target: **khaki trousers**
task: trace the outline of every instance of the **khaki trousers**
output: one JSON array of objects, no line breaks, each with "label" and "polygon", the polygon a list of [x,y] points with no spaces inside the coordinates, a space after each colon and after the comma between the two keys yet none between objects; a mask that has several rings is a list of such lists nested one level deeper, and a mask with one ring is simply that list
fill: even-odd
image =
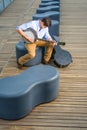
[{"label": "khaki trousers", "polygon": [[47,41],[43,40],[38,40],[33,43],[25,44],[25,46],[28,51],[28,53],[23,56],[21,56],[18,60],[18,62],[22,65],[31,59],[35,57],[36,54],[35,53],[37,52],[35,51],[37,46],[42,47],[46,47],[46,51],[44,55],[44,60],[47,62],[49,62],[50,59],[52,54],[53,48],[53,44]]}]

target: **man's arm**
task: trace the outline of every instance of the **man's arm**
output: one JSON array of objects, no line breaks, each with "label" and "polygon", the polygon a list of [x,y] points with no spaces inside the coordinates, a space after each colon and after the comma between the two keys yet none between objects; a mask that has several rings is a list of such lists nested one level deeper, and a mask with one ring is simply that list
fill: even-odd
[{"label": "man's arm", "polygon": [[51,38],[49,38],[49,40],[53,45],[53,46],[57,45],[57,42]]}]

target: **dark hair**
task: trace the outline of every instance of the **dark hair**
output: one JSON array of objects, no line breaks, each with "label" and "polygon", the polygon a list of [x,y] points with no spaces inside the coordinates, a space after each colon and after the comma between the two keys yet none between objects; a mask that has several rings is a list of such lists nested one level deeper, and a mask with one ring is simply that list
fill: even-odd
[{"label": "dark hair", "polygon": [[51,25],[51,19],[49,18],[43,18],[41,21],[43,22],[45,26],[50,27]]}]

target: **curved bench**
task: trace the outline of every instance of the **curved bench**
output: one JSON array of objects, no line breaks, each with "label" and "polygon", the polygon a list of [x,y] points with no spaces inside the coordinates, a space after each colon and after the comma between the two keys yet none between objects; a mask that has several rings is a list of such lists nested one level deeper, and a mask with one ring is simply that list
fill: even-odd
[{"label": "curved bench", "polygon": [[50,11],[60,11],[60,7],[55,5],[50,5],[52,6],[41,7],[37,8],[36,13],[42,13]]},{"label": "curved bench", "polygon": [[33,16],[33,20],[42,19],[44,17],[48,17],[52,19],[53,20],[61,21],[60,20],[60,12],[56,11],[49,11],[47,12],[35,14]]},{"label": "curved bench", "polygon": [[42,3],[50,2],[54,2],[55,1],[60,2],[60,0],[41,0]]},{"label": "curved bench", "polygon": [[51,36],[56,35],[58,38],[59,35],[59,30],[60,32],[59,28],[60,30],[59,25],[60,25],[59,21],[55,20],[52,20],[52,25],[53,26],[49,27],[49,32]]},{"label": "curved bench", "polygon": [[[40,63],[41,63],[42,59],[42,48],[38,47],[36,49],[36,56],[32,59],[28,61],[28,62],[23,65],[25,66],[31,66],[36,65]],[[19,41],[16,45],[16,59],[19,60],[17,59],[26,54],[27,54],[27,51],[24,45],[24,42],[23,41]]]},{"label": "curved bench", "polygon": [[60,5],[60,2],[55,1],[51,1],[51,2],[44,3],[40,3],[39,6],[39,7],[43,7],[53,5]]},{"label": "curved bench", "polygon": [[6,119],[13,120],[19,119],[25,116],[31,112],[34,107],[42,103],[44,103],[49,102],[53,100],[58,96],[59,80],[59,73],[57,69],[51,66],[47,65],[37,65],[32,67],[31,67],[22,73],[18,75],[4,78],[0,79],[0,118]]}]

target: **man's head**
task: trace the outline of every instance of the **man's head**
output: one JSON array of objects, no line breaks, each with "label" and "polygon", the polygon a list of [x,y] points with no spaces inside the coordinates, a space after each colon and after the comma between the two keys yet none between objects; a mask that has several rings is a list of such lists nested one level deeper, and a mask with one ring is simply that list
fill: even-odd
[{"label": "man's head", "polygon": [[43,18],[42,20],[41,18],[40,24],[42,28],[50,27],[51,25],[51,19],[49,18]]}]

